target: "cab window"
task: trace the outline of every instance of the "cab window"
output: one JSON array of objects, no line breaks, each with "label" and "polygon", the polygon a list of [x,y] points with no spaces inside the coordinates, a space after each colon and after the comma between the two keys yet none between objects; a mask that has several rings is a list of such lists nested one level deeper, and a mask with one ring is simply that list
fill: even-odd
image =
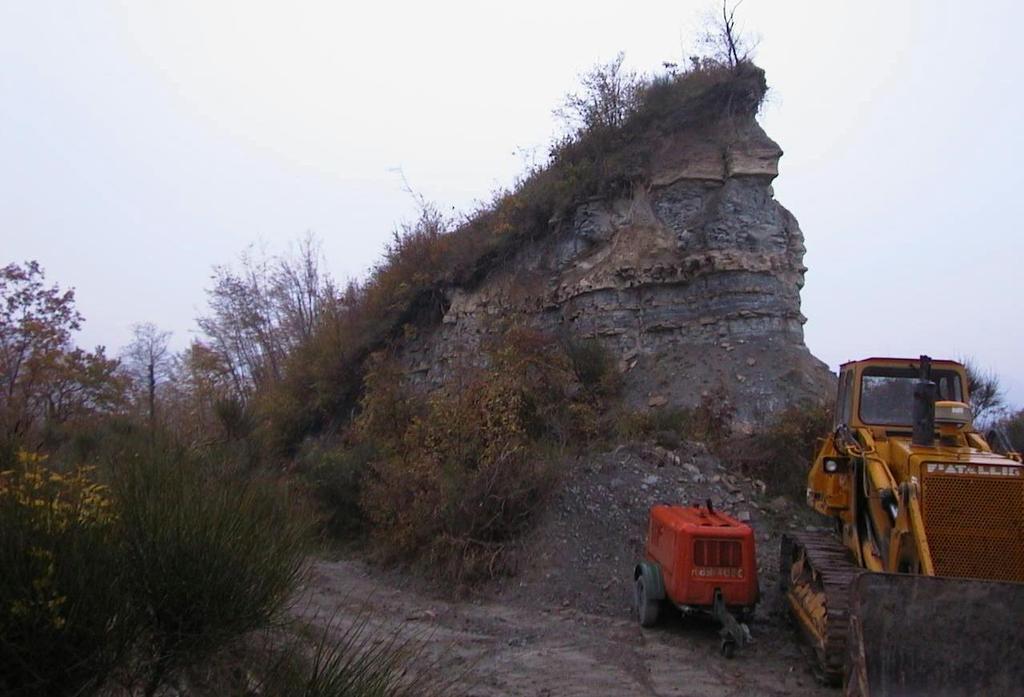
[{"label": "cab window", "polygon": [[[882,425],[909,426],[912,422],[915,385],[919,379],[917,373],[913,369],[889,368],[871,368],[864,371],[861,382],[860,418],[865,424]],[[963,392],[959,376],[956,372],[947,370],[933,370],[931,377],[938,387],[939,399],[946,400],[963,401]]]}]

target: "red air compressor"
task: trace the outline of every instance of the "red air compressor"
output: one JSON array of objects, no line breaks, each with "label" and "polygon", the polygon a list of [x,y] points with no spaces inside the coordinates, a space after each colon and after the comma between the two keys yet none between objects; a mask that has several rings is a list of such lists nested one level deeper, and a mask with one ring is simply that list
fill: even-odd
[{"label": "red air compressor", "polygon": [[715,512],[709,500],[705,507],[657,505],[651,508],[643,561],[637,564],[634,571],[635,601],[638,620],[644,628],[656,624],[662,606],[669,603],[686,613],[695,611],[710,612],[722,626],[722,654],[731,658],[737,647],[749,642],[750,636],[744,622],[749,619],[759,598],[754,536],[751,527],[725,514]]}]

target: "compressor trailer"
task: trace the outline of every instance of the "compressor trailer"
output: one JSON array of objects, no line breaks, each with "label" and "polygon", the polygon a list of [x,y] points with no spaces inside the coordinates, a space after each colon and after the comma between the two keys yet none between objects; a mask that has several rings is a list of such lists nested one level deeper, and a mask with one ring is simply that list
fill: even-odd
[{"label": "compressor trailer", "polygon": [[657,505],[651,508],[643,560],[634,568],[635,605],[638,621],[644,628],[655,624],[664,605],[669,604],[686,613],[698,611],[710,613],[722,626],[722,654],[731,658],[736,649],[749,641],[749,631],[744,624],[752,615],[759,596],[753,529],[728,515],[714,511],[710,501],[704,507]]}]

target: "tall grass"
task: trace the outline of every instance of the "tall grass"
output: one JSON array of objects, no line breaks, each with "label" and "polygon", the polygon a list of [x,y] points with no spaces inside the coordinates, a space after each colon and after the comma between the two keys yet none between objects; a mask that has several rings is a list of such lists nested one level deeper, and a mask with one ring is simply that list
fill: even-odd
[{"label": "tall grass", "polygon": [[99,485],[97,470],[57,471],[37,456],[23,454],[17,467],[0,474],[0,693],[7,695],[88,695],[121,683],[150,696],[186,666],[199,662],[232,641],[280,616],[300,577],[305,557],[304,528],[290,513],[287,500],[273,483],[257,480],[228,479],[208,471],[182,453],[145,446],[132,455],[123,452],[104,474],[110,486]]},{"label": "tall grass", "polygon": [[425,653],[430,638],[422,633],[405,634],[397,627],[373,620],[368,609],[347,621],[335,616],[322,627],[310,654],[292,655],[293,664],[272,674],[266,684],[266,693],[294,697],[442,697],[453,697],[463,692],[459,685],[465,676],[457,674],[442,675],[436,658]]},{"label": "tall grass", "polygon": [[226,643],[263,626],[279,616],[302,574],[305,554],[305,530],[288,509],[288,501],[272,483],[255,479],[226,478],[205,471],[200,464],[164,452],[117,465],[113,489],[120,513],[116,529],[122,562],[126,569],[125,590],[139,616],[146,662],[143,677],[148,695],[178,669],[202,660]]}]

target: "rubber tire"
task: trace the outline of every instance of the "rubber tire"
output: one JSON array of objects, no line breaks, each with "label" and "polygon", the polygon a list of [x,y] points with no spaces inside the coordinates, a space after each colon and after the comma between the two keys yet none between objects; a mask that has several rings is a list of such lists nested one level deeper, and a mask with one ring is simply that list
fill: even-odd
[{"label": "rubber tire", "polygon": [[635,580],[635,591],[634,598],[639,624],[643,627],[649,627],[655,625],[658,620],[660,605],[658,600],[648,598],[643,577],[641,576]]}]

